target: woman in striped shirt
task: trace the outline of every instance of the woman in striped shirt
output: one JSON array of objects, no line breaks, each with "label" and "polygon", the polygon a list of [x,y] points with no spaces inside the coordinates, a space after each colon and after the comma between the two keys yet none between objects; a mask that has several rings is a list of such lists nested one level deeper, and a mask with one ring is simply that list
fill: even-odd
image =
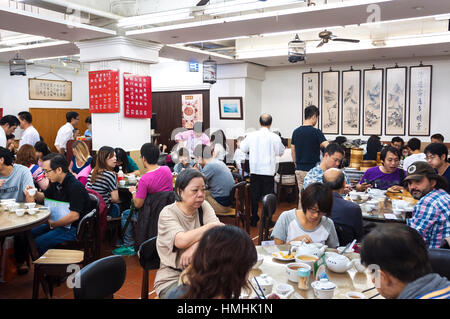
[{"label": "woman in striped shirt", "polygon": [[117,177],[114,171],[114,168],[116,164],[116,157],[113,147],[102,146],[97,153],[96,163],[95,167],[90,173],[87,181],[86,188],[97,191],[102,197],[108,207],[108,214],[112,217],[119,217],[120,213],[119,201]]},{"label": "woman in striped shirt", "polygon": [[24,144],[19,150],[17,154],[17,158],[15,162],[17,164],[23,165],[29,169],[32,175],[35,185],[42,191],[46,190],[49,184],[49,180],[44,174],[41,168],[38,164],[36,154],[36,150],[32,145],[28,144]]}]

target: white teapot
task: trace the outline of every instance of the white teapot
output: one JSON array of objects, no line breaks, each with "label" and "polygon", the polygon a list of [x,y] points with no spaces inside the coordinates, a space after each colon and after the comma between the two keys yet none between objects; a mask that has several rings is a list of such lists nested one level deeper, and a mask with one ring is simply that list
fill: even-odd
[{"label": "white teapot", "polygon": [[328,246],[320,243],[315,243],[307,244],[302,241],[293,241],[290,243],[292,247],[292,252],[296,252],[296,256],[307,255],[313,255],[319,258],[324,254]]},{"label": "white teapot", "polygon": [[342,273],[347,271],[353,267],[354,266],[357,271],[360,272],[364,272],[365,268],[361,263],[360,259],[355,259],[351,260],[347,257],[339,254],[333,253],[328,254],[327,252],[326,263],[327,267],[332,271],[338,273]]}]

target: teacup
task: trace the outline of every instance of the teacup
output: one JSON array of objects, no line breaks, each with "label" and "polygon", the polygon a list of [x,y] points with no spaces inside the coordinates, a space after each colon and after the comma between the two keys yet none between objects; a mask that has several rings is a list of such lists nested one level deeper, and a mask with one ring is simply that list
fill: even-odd
[{"label": "teacup", "polygon": [[35,207],[36,205],[36,203],[26,203],[24,204],[27,209],[31,209]]},{"label": "teacup", "polygon": [[359,292],[351,291],[350,291],[346,293],[346,298],[349,299],[367,299],[365,295]]},{"label": "teacup", "polygon": [[28,214],[32,215],[36,214],[39,210],[38,208],[31,208],[29,209],[28,210]]},{"label": "teacup", "polygon": [[14,211],[19,208],[20,204],[18,203],[9,203],[7,207],[9,211]]},{"label": "teacup", "polygon": [[295,261],[298,263],[303,263],[308,265],[312,268],[314,264],[318,259],[318,257],[313,255],[305,254],[302,254],[295,256]]},{"label": "teacup", "polygon": [[125,180],[120,180],[119,182],[120,186],[125,186],[126,182]]},{"label": "teacup", "polygon": [[34,196],[36,194],[37,190],[36,188],[31,188],[27,190],[27,191],[30,196]]},{"label": "teacup", "polygon": [[309,265],[305,263],[300,262],[296,262],[294,263],[290,263],[286,265],[286,271],[288,275],[288,280],[294,282],[298,283],[298,270],[299,268],[303,268],[307,269],[311,271],[312,267]]},{"label": "teacup", "polygon": [[21,208],[19,208],[15,210],[16,215],[19,216],[23,216],[25,212],[25,209]]},{"label": "teacup", "polygon": [[315,281],[310,285],[313,289],[315,296],[320,299],[330,299],[334,296],[334,292],[336,288],[336,285],[325,278],[324,278],[319,281]]}]

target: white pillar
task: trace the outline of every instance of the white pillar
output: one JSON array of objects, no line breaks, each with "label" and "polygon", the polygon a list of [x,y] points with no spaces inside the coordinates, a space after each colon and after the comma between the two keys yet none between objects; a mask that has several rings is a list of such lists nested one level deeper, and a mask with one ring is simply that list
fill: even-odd
[{"label": "white pillar", "polygon": [[[138,151],[143,144],[151,141],[151,134],[150,119],[137,119],[124,117],[123,73],[129,73],[146,76],[150,76],[150,64],[158,63],[158,54],[163,45],[121,37],[85,41],[76,43],[80,50],[80,61],[83,63],[90,63],[90,71],[105,70],[119,70],[119,76],[120,108],[120,113],[92,113],[92,133],[93,137],[92,144],[93,150],[97,150],[103,146],[120,147],[127,151]],[[86,91],[90,83],[86,83]]]}]

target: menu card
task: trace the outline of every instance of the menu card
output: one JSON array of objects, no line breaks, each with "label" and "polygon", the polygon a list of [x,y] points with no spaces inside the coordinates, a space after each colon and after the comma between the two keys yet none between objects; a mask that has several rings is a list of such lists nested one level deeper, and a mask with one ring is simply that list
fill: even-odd
[{"label": "menu card", "polygon": [[151,80],[151,76],[142,76],[124,73],[124,116],[131,118],[152,118],[152,101]]},{"label": "menu card", "polygon": [[89,101],[90,113],[118,113],[120,108],[119,91],[119,72],[111,70],[102,70],[98,71],[89,71]]}]

